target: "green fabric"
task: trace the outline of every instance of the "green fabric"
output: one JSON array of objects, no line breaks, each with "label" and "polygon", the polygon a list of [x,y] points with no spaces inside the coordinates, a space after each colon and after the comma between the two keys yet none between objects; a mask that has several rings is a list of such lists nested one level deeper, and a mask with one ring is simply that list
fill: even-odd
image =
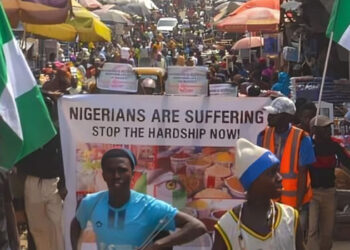
[{"label": "green fabric", "polygon": [[330,19],[326,33],[327,37],[330,37],[331,32],[334,32],[333,36],[333,40],[337,42],[341,39],[344,33],[350,24],[350,0],[336,0],[334,3]]},{"label": "green fabric", "polygon": [[1,3],[0,4],[0,94],[2,93],[6,85],[7,81],[7,75],[6,62],[4,53],[3,49],[3,45],[8,42],[12,40],[13,36],[11,30],[10,25],[7,19],[7,16]]},{"label": "green fabric", "polygon": [[7,124],[2,120],[0,120],[0,166],[9,169],[13,167],[13,165],[16,161],[18,155],[18,151],[22,146],[22,141]]},{"label": "green fabric", "polygon": [[41,93],[37,85],[33,89],[27,92],[16,99],[17,106],[21,122],[23,137],[23,146],[20,153],[17,158],[17,161],[21,159],[25,156],[34,151],[43,145],[50,141],[50,139],[57,133],[52,122]]}]

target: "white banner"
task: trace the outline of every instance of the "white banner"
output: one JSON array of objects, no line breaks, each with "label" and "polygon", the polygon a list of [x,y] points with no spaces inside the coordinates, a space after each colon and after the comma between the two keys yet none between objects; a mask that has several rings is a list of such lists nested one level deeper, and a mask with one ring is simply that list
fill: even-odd
[{"label": "white banner", "polygon": [[[140,192],[144,192],[166,201],[179,209],[195,216],[204,222],[212,232],[213,226],[224,210],[230,209],[241,200],[244,195],[233,173],[234,165],[234,147],[237,139],[243,137],[255,142],[258,134],[266,125],[266,113],[262,111],[262,107],[270,103],[270,98],[235,98],[223,96],[203,97],[128,95],[77,95],[62,97],[59,101],[59,117],[66,181],[69,192],[65,202],[66,249],[70,249],[69,226],[75,212],[77,201],[87,193],[95,192],[106,189],[101,173],[100,160],[104,152],[114,147],[126,147],[132,150],[137,158],[138,164],[135,170],[133,188]],[[212,246],[211,235],[206,235],[191,243],[174,249],[194,249],[209,250]],[[83,241],[89,247],[91,229]]]},{"label": "white banner", "polygon": [[168,78],[165,85],[165,90],[166,94],[173,95],[201,95],[208,96],[208,81],[207,77],[208,67],[192,67],[172,66],[168,66]]},{"label": "white banner", "polygon": [[103,67],[97,80],[97,85],[98,89],[119,91],[123,92],[136,93],[138,88],[138,81],[135,73],[131,65],[127,64],[115,63],[105,63]]}]

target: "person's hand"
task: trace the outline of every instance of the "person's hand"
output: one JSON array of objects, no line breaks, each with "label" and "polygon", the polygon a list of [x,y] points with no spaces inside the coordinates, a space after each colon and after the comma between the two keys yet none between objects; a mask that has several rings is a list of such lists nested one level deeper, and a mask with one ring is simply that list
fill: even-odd
[{"label": "person's hand", "polygon": [[62,200],[65,200],[66,196],[67,196],[68,192],[66,188],[67,187],[60,187],[58,190],[58,192]]},{"label": "person's hand", "polygon": [[[142,250],[162,250],[162,246],[161,248],[157,243],[158,242],[153,242],[155,243],[150,244],[145,248]],[[143,248],[141,248],[136,249],[139,250]]]}]

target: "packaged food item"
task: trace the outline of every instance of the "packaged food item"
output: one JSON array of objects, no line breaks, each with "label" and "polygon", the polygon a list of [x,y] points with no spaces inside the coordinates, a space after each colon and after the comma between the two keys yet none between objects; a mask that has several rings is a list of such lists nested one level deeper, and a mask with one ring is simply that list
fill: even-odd
[{"label": "packaged food item", "polygon": [[138,165],[146,168],[150,170],[152,170],[158,168],[157,153],[158,155],[158,146],[135,146],[136,156],[138,163]]},{"label": "packaged food item", "polygon": [[203,180],[192,176],[188,176],[185,174],[179,174],[178,176],[180,181],[184,187],[187,193],[188,197],[190,197],[194,194],[202,189],[203,189]]},{"label": "packaged food item", "polygon": [[182,152],[180,153],[174,154],[174,155],[170,157],[171,167],[172,171],[175,173],[181,173],[185,174],[186,172],[186,161],[190,159],[190,155],[186,153]]},{"label": "packaged food item", "polygon": [[209,167],[211,164],[211,162],[207,161],[207,160],[200,157],[198,158],[191,159],[186,161],[186,166],[187,166],[186,170],[186,174],[189,175],[202,176],[203,178],[205,169]]},{"label": "packaged food item", "polygon": [[194,199],[231,199],[232,197],[226,192],[220,189],[208,188],[201,191],[194,195]]},{"label": "packaged food item", "polygon": [[222,166],[230,168],[232,166],[233,166],[235,160],[234,155],[229,152],[219,152],[214,155],[214,163]]},{"label": "packaged food item", "polygon": [[204,218],[209,217],[210,213],[210,207],[208,201],[203,200],[201,199],[197,199],[199,200],[194,200],[187,205],[187,206],[196,210],[199,218]]},{"label": "packaged food item", "polygon": [[242,185],[237,177],[233,176],[226,179],[225,180],[225,184],[228,188],[230,193],[235,197],[240,198],[244,198],[245,196],[245,191]]},{"label": "packaged food item", "polygon": [[224,179],[232,175],[230,168],[229,168],[219,165],[216,164],[210,167],[205,170],[204,180],[204,184],[206,188],[221,188],[224,184]]}]

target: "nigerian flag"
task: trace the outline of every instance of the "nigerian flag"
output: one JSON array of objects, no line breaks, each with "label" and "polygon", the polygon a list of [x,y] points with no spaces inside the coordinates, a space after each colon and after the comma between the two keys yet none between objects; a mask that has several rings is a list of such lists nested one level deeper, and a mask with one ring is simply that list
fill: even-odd
[{"label": "nigerian flag", "polygon": [[350,0],[336,0],[333,6],[332,14],[331,15],[326,34],[328,38],[330,35],[333,31],[333,40],[348,50],[350,50]]},{"label": "nigerian flag", "polygon": [[14,37],[2,4],[0,2],[0,166],[10,168],[19,160],[48,142],[56,133],[55,129],[52,123],[43,98],[34,78],[18,44]]}]

